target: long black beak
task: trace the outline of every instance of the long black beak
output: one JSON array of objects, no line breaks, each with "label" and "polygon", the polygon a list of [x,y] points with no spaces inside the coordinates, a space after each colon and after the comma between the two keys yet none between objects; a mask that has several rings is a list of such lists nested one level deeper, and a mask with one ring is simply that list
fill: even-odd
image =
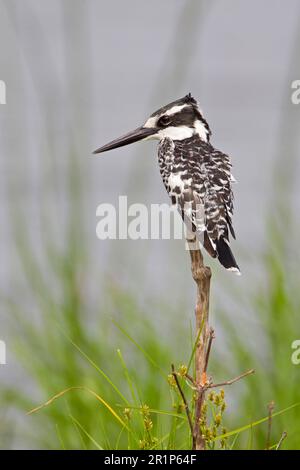
[{"label": "long black beak", "polygon": [[92,153],[97,154],[130,144],[139,141],[148,137],[156,133],[158,129],[152,128],[140,127],[118,138],[99,148]]}]

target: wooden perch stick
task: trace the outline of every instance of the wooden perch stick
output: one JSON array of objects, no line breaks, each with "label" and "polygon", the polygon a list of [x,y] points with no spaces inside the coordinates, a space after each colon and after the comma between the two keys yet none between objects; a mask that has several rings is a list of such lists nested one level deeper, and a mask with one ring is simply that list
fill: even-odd
[{"label": "wooden perch stick", "polygon": [[198,241],[195,239],[191,241],[188,240],[189,251],[191,260],[191,265],[192,275],[197,287],[197,297],[195,310],[196,330],[196,337],[198,340],[195,353],[195,370],[196,368],[195,380],[197,387],[197,393],[195,409],[195,419],[193,431],[193,450],[205,450],[205,440],[201,433],[200,425],[200,421],[202,413],[202,408],[205,396],[207,378],[206,373],[210,350],[213,337],[213,331],[209,329],[209,306],[210,288],[211,272],[210,268],[204,265],[202,254],[200,250]]},{"label": "wooden perch stick", "polygon": [[209,327],[209,308],[210,290],[211,272],[210,268],[204,265],[202,253],[199,247],[199,242],[195,238],[191,239],[187,238],[187,242],[191,260],[191,267],[192,275],[197,287],[197,295],[195,311],[196,329],[195,364],[195,378],[186,373],[185,377],[189,382],[196,394],[194,417],[194,421],[192,422],[191,414],[185,397],[179,383],[173,365],[172,372],[184,403],[192,436],[193,450],[205,450],[206,446],[205,436],[201,434],[206,426],[205,415],[203,412],[203,405],[205,401],[205,395],[208,390],[213,388],[232,384],[254,373],[252,369],[230,380],[219,383],[214,383],[211,377],[208,378],[207,373],[208,364],[212,345],[214,337],[214,330]]}]

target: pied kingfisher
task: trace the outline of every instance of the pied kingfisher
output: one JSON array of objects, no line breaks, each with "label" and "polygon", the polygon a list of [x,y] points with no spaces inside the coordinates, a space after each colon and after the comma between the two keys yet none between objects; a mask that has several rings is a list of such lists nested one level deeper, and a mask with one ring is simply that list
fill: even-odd
[{"label": "pied kingfisher", "polygon": [[231,164],[229,156],[215,149],[210,142],[211,131],[207,122],[204,118],[196,100],[190,94],[161,108],[152,114],[142,126],[103,146],[94,152],[96,154],[120,147],[137,141],[155,138],[159,140],[158,153],[158,160],[162,179],[173,204],[177,205],[185,222],[192,230],[207,251],[212,257],[217,258],[224,267],[239,274],[240,271],[229,245],[229,231],[235,239],[232,223],[233,203],[232,182],[235,181],[231,173]]}]

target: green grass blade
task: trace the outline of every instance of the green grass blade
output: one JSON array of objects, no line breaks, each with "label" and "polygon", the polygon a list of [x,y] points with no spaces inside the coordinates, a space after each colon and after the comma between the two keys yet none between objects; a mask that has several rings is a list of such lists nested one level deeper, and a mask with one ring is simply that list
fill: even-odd
[{"label": "green grass blade", "polygon": [[84,428],[78,421],[76,418],[71,415],[69,415],[72,420],[78,427],[90,440],[95,446],[98,450],[104,450],[95,440]]},{"label": "green grass blade", "polygon": [[63,330],[61,330],[63,334],[68,340],[77,350],[99,373],[111,386],[115,391],[128,406],[129,402],[126,398],[118,388],[112,381],[108,376],[91,358],[75,343],[74,342]]},{"label": "green grass blade", "polygon": [[118,349],[117,352],[119,358],[122,365],[125,377],[129,387],[134,404],[135,404],[136,407],[138,404],[137,398],[135,393],[133,384],[127,367],[120,349]]},{"label": "green grass blade", "polygon": [[[263,423],[269,420],[269,416],[266,417],[261,419],[232,431],[228,432],[225,434],[216,436],[213,440],[215,441],[224,438],[226,438],[245,431]],[[276,418],[275,417],[283,414],[288,411],[297,407],[300,406],[300,403],[296,403],[284,409],[272,414],[272,418]]]},{"label": "green grass blade", "polygon": [[[173,412],[169,412],[164,410],[161,410],[150,408],[148,410],[149,413],[153,413],[155,414],[168,416],[181,419],[186,421],[187,419],[185,415],[183,415],[177,414]],[[129,405],[128,408],[131,409],[140,411],[142,407],[138,407]],[[117,405],[118,407],[122,407],[122,405]]]},{"label": "green grass blade", "polygon": [[62,438],[62,436],[60,432],[58,424],[56,424],[55,427],[57,436],[60,443],[62,449],[65,450],[66,450],[66,447]]},{"label": "green grass blade", "polygon": [[165,378],[165,374],[161,367],[157,364],[149,354],[145,351],[143,347],[138,344],[130,335],[126,330],[113,319],[112,321],[119,330],[133,343],[152,365],[153,366],[158,369],[158,370],[163,377],[164,378]]},{"label": "green grass blade", "polygon": [[80,386],[76,386],[78,387],[71,387],[60,392],[51,398],[45,403],[29,411],[27,414],[30,415],[39,411],[43,408],[44,408],[52,404],[52,403],[66,394],[72,391],[80,390],[85,391],[92,395],[93,396],[108,409],[118,422],[128,430],[130,430],[130,429],[127,425],[116,412],[102,397],[92,390],[86,387]]}]

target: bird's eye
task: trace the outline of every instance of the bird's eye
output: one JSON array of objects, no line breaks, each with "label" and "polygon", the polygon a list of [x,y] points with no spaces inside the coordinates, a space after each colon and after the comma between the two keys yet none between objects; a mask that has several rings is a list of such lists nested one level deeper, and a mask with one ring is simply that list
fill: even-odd
[{"label": "bird's eye", "polygon": [[166,126],[170,124],[171,122],[171,120],[169,116],[167,115],[162,116],[159,120],[158,123],[159,126]]}]

